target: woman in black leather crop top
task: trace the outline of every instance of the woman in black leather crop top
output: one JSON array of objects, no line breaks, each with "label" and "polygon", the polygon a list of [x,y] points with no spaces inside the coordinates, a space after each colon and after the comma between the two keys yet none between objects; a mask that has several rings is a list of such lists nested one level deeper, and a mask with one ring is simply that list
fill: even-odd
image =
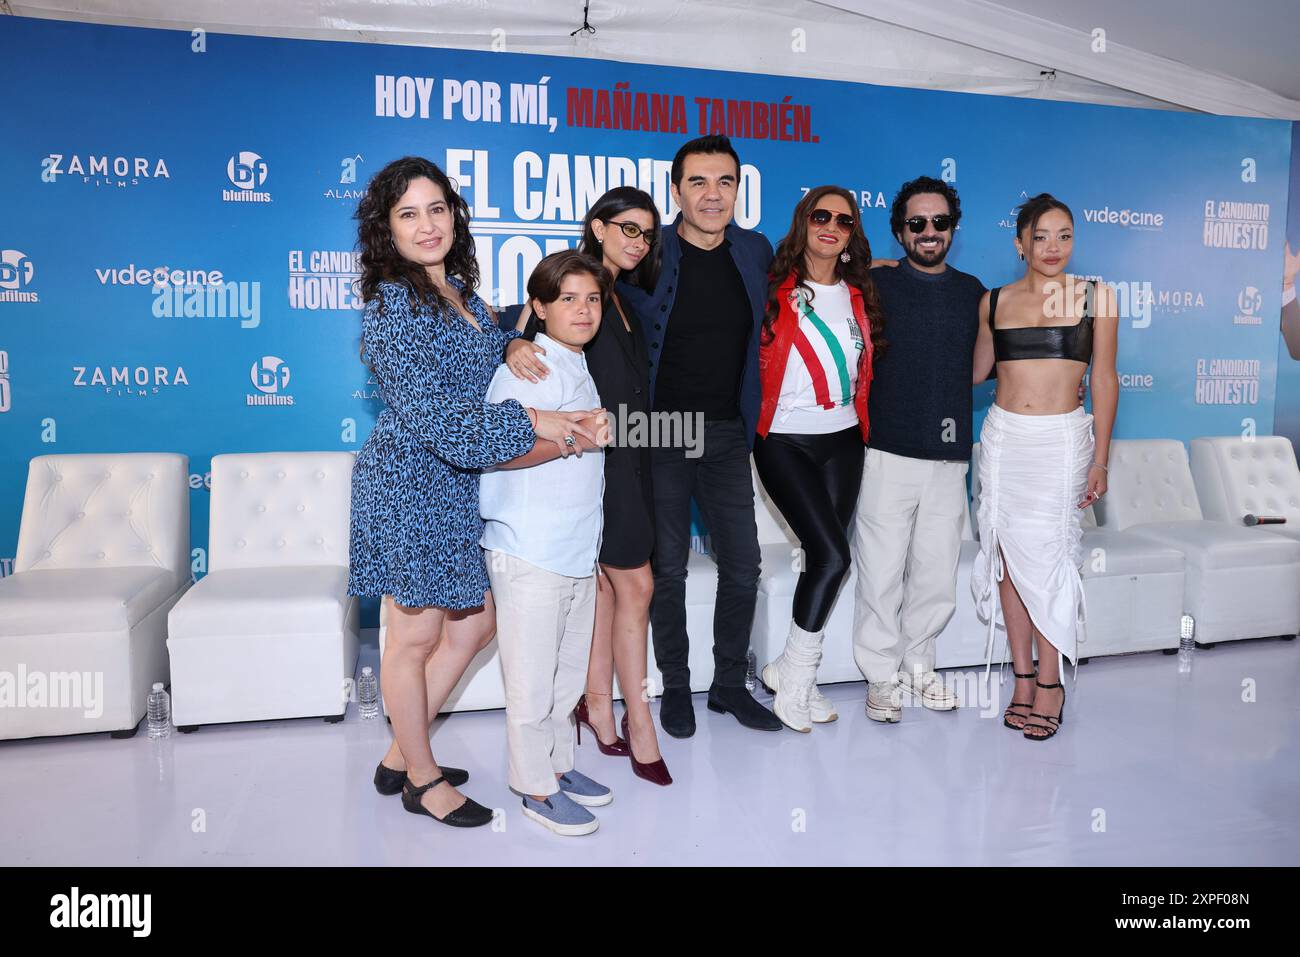
[{"label": "woman in black leather crop top", "polygon": [[[989,673],[998,623],[1005,626],[1017,684],[1003,724],[1037,742],[1054,736],[1061,724],[1065,695],[1060,672],[1065,657],[1077,662],[1077,644],[1085,639],[1086,617],[1081,576],[1081,512],[1106,494],[1108,453],[1119,393],[1115,362],[1118,323],[1112,289],[1104,284],[1080,281],[1065,272],[1073,249],[1074,222],[1068,206],[1048,194],[1039,194],[1019,207],[1014,245],[1027,266],[1023,277],[983,296],[974,362],[974,381],[984,381],[997,362],[997,394],[981,430],[978,468],[981,553],[972,574],[972,589],[981,619],[988,621],[987,669]],[[1091,364],[1092,415],[1080,404],[1081,384]],[[1033,671],[1036,646],[1039,671]]]}]

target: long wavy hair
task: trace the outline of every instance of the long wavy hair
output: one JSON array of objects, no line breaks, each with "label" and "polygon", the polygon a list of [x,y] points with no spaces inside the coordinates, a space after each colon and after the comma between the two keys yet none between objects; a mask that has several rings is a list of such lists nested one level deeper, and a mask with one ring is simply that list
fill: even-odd
[{"label": "long wavy hair", "polygon": [[361,273],[359,281],[362,299],[367,302],[379,296],[379,283],[387,281],[403,284],[417,302],[427,303],[437,314],[454,307],[438,290],[428,276],[425,267],[402,256],[396,248],[389,222],[390,213],[414,179],[425,177],[440,187],[453,214],[453,234],[444,264],[446,275],[463,281],[465,300],[477,290],[480,277],[470,225],[469,207],[447,176],[436,164],[422,157],[407,156],[389,163],[372,178],[356,210]]},{"label": "long wavy hair", "polygon": [[611,189],[601,196],[589,210],[584,220],[583,237],[577,249],[595,258],[598,262],[602,260],[602,245],[595,237],[592,221],[598,219],[607,224],[620,214],[630,209],[638,209],[650,213],[653,218],[653,243],[635,270],[619,278],[652,294],[661,272],[662,239],[660,214],[651,196],[638,188],[624,185]]},{"label": "long wavy hair", "polygon": [[[808,232],[808,216],[826,195],[835,195],[844,199],[852,211],[859,207],[849,190],[834,185],[823,185],[810,190],[795,207],[790,228],[777,247],[770,274],[768,296],[760,341],[766,345],[774,339],[774,325],[780,309],[779,289],[790,274],[794,274],[797,288],[802,288],[811,303],[814,295],[806,280],[805,252]],[[862,292],[874,356],[878,359],[888,345],[884,337],[884,315],[878,292],[870,276],[871,248],[862,228],[860,213],[854,212],[855,223],[845,250],[850,256],[850,262],[835,260],[835,278]]]}]

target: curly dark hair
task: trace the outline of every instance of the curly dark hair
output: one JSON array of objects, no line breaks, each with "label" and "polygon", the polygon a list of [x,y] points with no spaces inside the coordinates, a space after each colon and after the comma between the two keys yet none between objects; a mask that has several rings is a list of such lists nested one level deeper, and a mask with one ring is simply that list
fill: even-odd
[{"label": "curly dark hair", "polygon": [[901,242],[901,233],[903,232],[906,206],[909,199],[916,195],[930,193],[941,195],[946,199],[952,219],[954,233],[961,217],[961,208],[958,193],[951,185],[939,179],[927,176],[922,176],[903,184],[893,200],[890,216],[891,233]]},{"label": "curly dark hair", "polygon": [[[778,290],[792,272],[797,285],[807,292],[811,302],[814,292],[807,286],[804,254],[807,245],[808,217],[823,197],[833,195],[843,198],[852,210],[858,209],[855,199],[847,189],[830,184],[810,189],[795,207],[789,231],[777,246],[769,277],[769,290],[760,342],[768,345],[774,338],[773,327],[780,308]],[[835,266],[836,278],[861,291],[869,326],[874,356],[878,358],[885,350],[883,307],[876,288],[870,276],[871,248],[862,228],[861,216],[854,213],[855,223],[845,250],[851,256],[848,263],[837,260]]]},{"label": "curly dark hair", "polygon": [[444,298],[430,279],[424,267],[402,256],[396,249],[389,223],[389,215],[413,180],[422,177],[430,180],[441,189],[453,214],[453,236],[444,264],[447,277],[458,277],[464,284],[464,299],[475,292],[479,283],[479,272],[470,225],[469,207],[447,176],[436,164],[422,157],[407,156],[389,163],[370,180],[365,194],[359,202],[354,218],[358,221],[357,247],[360,251],[361,276],[359,282],[363,301],[369,301],[379,296],[379,283],[386,281],[401,283],[415,299],[427,303],[438,313],[455,306]]}]

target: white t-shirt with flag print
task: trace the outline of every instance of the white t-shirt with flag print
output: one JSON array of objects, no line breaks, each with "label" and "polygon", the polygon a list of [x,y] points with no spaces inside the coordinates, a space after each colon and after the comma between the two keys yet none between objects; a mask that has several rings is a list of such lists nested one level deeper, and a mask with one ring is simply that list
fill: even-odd
[{"label": "white t-shirt with flag print", "polygon": [[806,292],[797,285],[799,326],[788,356],[771,431],[798,434],[827,434],[858,426],[858,420],[853,402],[860,356],[865,346],[860,329],[854,317],[849,287],[842,281],[832,286],[810,282],[806,285],[814,292],[810,302]]}]

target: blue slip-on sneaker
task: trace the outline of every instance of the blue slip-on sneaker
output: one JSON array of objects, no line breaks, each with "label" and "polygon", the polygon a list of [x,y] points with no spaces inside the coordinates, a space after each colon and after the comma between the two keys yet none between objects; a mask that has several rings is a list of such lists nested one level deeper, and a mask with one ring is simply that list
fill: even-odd
[{"label": "blue slip-on sneaker", "polygon": [[556,834],[564,836],[577,836],[591,833],[598,828],[599,822],[591,813],[573,801],[561,791],[549,796],[543,801],[536,801],[525,795],[522,800],[524,815],[536,821]]},{"label": "blue slip-on sneaker", "polygon": [[596,782],[575,769],[560,775],[557,780],[563,793],[567,794],[573,801],[581,805],[590,807],[608,805],[613,799],[612,789]]}]

